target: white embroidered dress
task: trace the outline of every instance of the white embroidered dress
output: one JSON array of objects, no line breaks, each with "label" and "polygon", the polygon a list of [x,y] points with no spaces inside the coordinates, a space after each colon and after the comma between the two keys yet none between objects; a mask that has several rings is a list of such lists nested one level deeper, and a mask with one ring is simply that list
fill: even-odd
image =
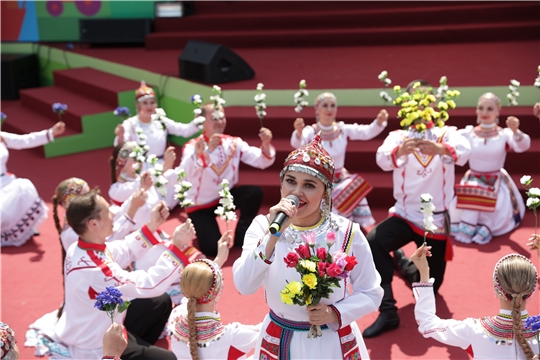
[{"label": "white embroidered dress", "polygon": [[[340,337],[337,331],[349,325],[352,331],[347,340],[355,342],[363,359],[369,358],[361,333],[355,321],[378,309],[384,292],[380,286],[380,277],[374,265],[370,248],[358,225],[336,214],[331,214],[330,219],[322,219],[319,224],[309,228],[286,229],[276,244],[274,252],[269,259],[263,260],[258,254],[265,252],[266,244],[270,237],[267,233],[269,222],[263,214],[256,217],[246,233],[241,257],[233,264],[233,277],[236,288],[242,294],[251,294],[264,285],[266,301],[271,311],[281,318],[298,322],[308,322],[308,317],[305,307],[283,304],[280,294],[289,281],[301,281],[300,276],[295,269],[287,267],[283,260],[289,252],[301,242],[301,234],[310,231],[315,231],[317,241],[324,241],[329,230],[335,231],[336,241],[329,251],[331,253],[342,249],[345,241],[345,252],[356,257],[358,263],[351,272],[348,279],[340,281],[341,288],[335,288],[329,299],[321,299],[321,303],[333,305],[338,315],[338,322],[326,325],[330,328],[322,330],[322,337],[308,339],[307,332],[295,332],[290,344],[290,359],[343,359]],[[274,338],[266,333],[271,320],[268,314],[264,320],[254,357],[259,359],[261,352],[261,344],[266,343],[279,344],[279,339]],[[346,291],[350,285],[352,292]]]},{"label": "white embroidered dress", "polygon": [[7,162],[9,157],[9,153],[8,149],[25,149],[37,147],[46,144],[53,138],[51,130],[43,130],[43,131],[20,135],[4,132],[0,132],[1,141],[0,142],[0,178],[1,194],[0,198],[1,216],[1,246],[20,246],[27,242],[34,234],[34,230],[47,218],[48,208],[37,192],[35,187],[30,180],[22,178],[17,178],[15,175],[7,173]]},{"label": "white embroidered dress", "polygon": [[[359,187],[365,189],[369,187],[356,207],[346,213],[340,212],[334,204],[333,211],[338,214],[357,222],[362,226],[366,226],[373,225],[375,222],[365,196],[371,188],[362,178],[357,179],[357,175],[348,173],[344,166],[348,140],[368,140],[372,139],[381,133],[387,125],[386,121],[382,127],[375,119],[370,125],[359,124],[346,124],[342,122],[337,122],[331,131],[322,130],[322,143],[324,148],[334,160],[335,167],[335,171],[333,195],[334,203],[337,196],[351,186],[351,182],[359,181]],[[312,141],[316,133],[321,130],[320,125],[316,124],[313,126],[305,126],[300,137],[298,139],[294,130],[290,140],[291,146],[295,149],[308,144]],[[358,190],[362,193],[362,189]]]},{"label": "white embroidered dress", "polygon": [[474,242],[484,244],[490,241],[492,237],[505,234],[518,226],[525,213],[525,205],[517,186],[503,167],[505,162],[508,149],[520,153],[529,149],[532,141],[528,135],[520,131],[516,137],[508,127],[504,129],[497,126],[489,131],[484,131],[480,127],[469,126],[458,131],[470,142],[472,150],[469,160],[470,169],[459,184],[474,189],[482,190],[489,187],[496,201],[495,208],[488,211],[483,211],[469,208],[465,209],[461,208],[459,204],[452,207],[450,214],[452,222],[452,233],[458,241],[469,243]]}]

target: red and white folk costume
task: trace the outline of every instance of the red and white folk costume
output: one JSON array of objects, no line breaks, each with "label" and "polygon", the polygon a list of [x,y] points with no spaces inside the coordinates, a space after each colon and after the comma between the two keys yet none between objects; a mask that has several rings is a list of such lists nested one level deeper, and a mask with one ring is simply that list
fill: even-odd
[{"label": "red and white folk costume", "polygon": [[[495,123],[487,125],[482,123],[478,126],[470,126],[458,131],[471,143],[471,154],[469,160],[470,169],[456,186],[457,204],[451,208],[452,234],[459,242],[486,244],[495,236],[503,235],[517,227],[523,218],[526,208],[522,197],[515,183],[503,167],[505,162],[507,151],[512,150],[518,153],[524,152],[530,148],[531,142],[530,136],[518,130],[516,134],[509,128],[501,128]],[[500,100],[494,95],[488,94],[482,96],[479,101],[490,101],[495,108],[500,108]]]},{"label": "red and white folk costume", "polygon": [[[290,225],[281,235],[270,258],[264,259],[266,245],[270,238],[268,217],[261,215],[256,217],[246,233],[242,254],[233,264],[233,276],[236,287],[241,294],[251,294],[264,285],[266,301],[271,311],[265,318],[255,352],[254,358],[274,359],[283,356],[293,359],[310,359],[321,358],[328,359],[369,358],[361,333],[355,321],[376,310],[380,303],[382,295],[380,284],[380,277],[375,268],[369,246],[357,223],[330,212],[332,182],[334,169],[332,160],[320,143],[320,138],[317,134],[312,143],[292,152],[285,161],[281,176],[288,170],[304,172],[316,177],[322,181],[327,189],[325,197],[326,202],[320,222],[311,227],[305,228]],[[302,242],[302,234],[313,231],[318,240],[324,240],[328,231],[335,231],[336,241],[329,251],[341,250],[350,255],[356,256],[358,263],[351,272],[348,279],[339,281],[341,288],[335,289],[328,299],[321,299],[321,303],[327,304],[337,314],[338,322],[322,326],[322,337],[308,339],[307,334],[310,327],[306,308],[298,305],[288,305],[282,302],[280,293],[289,281],[301,281],[300,276],[295,269],[288,268],[283,260],[292,248]]]},{"label": "red and white folk costume", "polygon": [[[424,193],[431,193],[436,211],[434,215],[434,224],[437,228],[432,237],[447,240],[444,232],[445,218],[443,212],[449,209],[454,197],[454,190],[455,176],[454,169],[455,165],[463,166],[467,161],[470,153],[470,146],[467,140],[458,133],[456,128],[447,126],[441,127],[431,126],[423,132],[418,132],[412,128],[408,130],[396,130],[391,132],[377,151],[376,158],[377,163],[383,171],[393,171],[393,192],[395,200],[394,215],[406,220],[415,230],[423,236],[424,232],[423,225],[423,215],[420,211],[420,196]],[[408,138],[420,138],[434,141],[446,147],[451,155],[441,155],[429,156],[416,149],[413,153],[397,158],[396,154],[400,145]]]},{"label": "red and white folk costume", "polygon": [[[102,245],[89,243],[79,240],[76,246],[71,247],[66,255],[65,268],[65,304],[64,311],[55,328],[55,333],[56,340],[68,345],[71,358],[78,359],[101,358],[102,336],[110,325],[110,318],[103,312],[98,311],[94,308],[95,296],[109,286],[116,286],[127,299],[156,297],[163,294],[170,284],[179,277],[182,270],[188,263],[186,256],[173,245],[164,252],[154,266],[148,272],[140,271],[130,272],[123,269],[145,253],[159,240],[144,226],[141,230],[128,236],[125,240],[112,241]],[[114,321],[122,324],[126,313],[116,314]]]},{"label": "red and white folk costume", "polygon": [[54,140],[52,129],[21,135],[13,134],[5,132],[0,132],[0,178],[1,194],[0,198],[1,214],[1,241],[0,246],[20,246],[27,242],[33,235],[38,226],[47,218],[48,209],[46,205],[40,197],[35,187],[29,179],[18,178],[14,175],[7,172],[7,162],[9,157],[9,153],[8,149],[25,149],[37,147],[48,143]]},{"label": "red and white folk costume", "polygon": [[[152,115],[152,121],[149,123],[143,123],[137,115],[124,120],[122,124],[124,128],[124,142],[131,141],[139,142],[139,137],[137,133],[138,128],[142,131],[142,134],[146,136],[145,143],[149,146],[148,155],[153,154],[162,159],[167,146],[167,136],[169,134],[188,138],[200,131],[199,127],[195,121],[186,124],[174,121],[164,116],[160,116],[156,115]],[[136,101],[141,101],[150,98],[155,98],[155,94],[152,88],[148,87],[144,81],[141,81],[141,86],[135,92]],[[118,137],[115,137],[114,146],[118,145]]]},{"label": "red and white folk costume", "polygon": [[[293,148],[298,148],[311,142],[316,134],[320,132],[323,146],[333,159],[335,167],[334,188],[332,196],[333,204],[333,211],[338,214],[357,222],[362,226],[369,226],[375,223],[365,196],[374,188],[358,174],[350,174],[344,167],[348,140],[369,140],[374,138],[386,128],[386,122],[383,127],[374,120],[370,125],[359,124],[346,124],[342,122],[335,122],[330,126],[325,126],[318,122],[311,126],[305,126],[299,139],[296,135],[296,130],[292,132],[290,143]],[[332,93],[321,93],[315,100],[315,112],[321,101],[332,100],[337,106],[337,99]]]},{"label": "red and white folk costume", "polygon": [[[427,283],[413,283],[413,292],[416,302],[414,311],[416,320],[419,325],[418,331],[426,338],[431,338],[447,345],[461,347],[474,359],[526,359],[525,355],[514,337],[512,315],[510,310],[500,309],[498,315],[479,318],[468,318],[464,320],[442,319],[436,315],[436,303],[433,288],[433,278]],[[539,354],[538,340],[536,339],[537,333],[523,327],[523,335],[535,354]],[[494,284],[497,296],[500,296],[500,287],[494,273]],[[523,310],[521,313],[523,325],[528,315],[527,310]],[[523,296],[524,300],[528,299],[534,292]],[[507,256],[522,256],[515,254],[511,254]]]},{"label": "red and white folk costume", "polygon": [[207,142],[210,140],[203,134],[198,137],[191,140],[184,146],[181,162],[177,169],[183,169],[187,174],[184,179],[192,184],[191,188],[188,192],[188,198],[193,200],[194,204],[187,209],[188,213],[203,208],[208,208],[217,205],[219,201],[218,191],[222,190],[220,184],[224,178],[229,181],[229,188],[233,188],[238,183],[240,161],[253,167],[261,169],[266,169],[274,163],[276,154],[274,146],[270,146],[271,151],[268,155],[260,148],[251,146],[239,137],[221,134],[221,143],[212,153],[208,154],[210,158],[210,164],[205,161],[203,156],[197,157],[195,151],[195,143],[202,137]]},{"label": "red and white folk costume", "polygon": [[[252,326],[234,322],[226,325],[222,325],[220,313],[214,312],[195,312],[195,319],[197,334],[198,354],[200,359],[236,359],[245,358],[245,354],[255,348],[262,324]],[[189,331],[187,303],[188,299],[184,298],[180,306],[175,307],[171,314],[168,326],[169,330],[172,334],[171,343],[172,350],[178,359],[191,359],[189,344]],[[223,286],[223,273],[217,264],[207,259],[197,261],[203,261],[211,267],[214,275],[213,285],[207,293],[196,302],[200,303],[208,303],[220,297]]]}]

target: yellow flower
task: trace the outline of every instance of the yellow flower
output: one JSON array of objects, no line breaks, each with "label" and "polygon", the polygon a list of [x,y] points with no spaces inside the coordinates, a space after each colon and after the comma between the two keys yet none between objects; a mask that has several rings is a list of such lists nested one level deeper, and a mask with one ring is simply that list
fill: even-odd
[{"label": "yellow flower", "polygon": [[413,84],[413,88],[417,88],[421,86],[421,83],[420,82],[416,82]]},{"label": "yellow flower", "polygon": [[398,104],[402,103],[403,99],[400,97],[399,97],[395,99],[393,103],[395,104],[393,105],[400,105]]},{"label": "yellow flower", "polygon": [[311,289],[314,289],[317,285],[317,278],[315,274],[309,273],[311,274],[307,274],[302,277],[302,282]]},{"label": "yellow flower", "polygon": [[422,113],[422,119],[424,119],[428,121],[431,121],[432,119],[432,117],[430,113],[427,110]]},{"label": "yellow flower", "polygon": [[394,91],[397,92],[401,90],[401,87],[399,85],[395,85],[393,88]]},{"label": "yellow flower", "polygon": [[458,90],[454,90],[453,92],[455,97],[458,97],[460,95],[460,91]]},{"label": "yellow flower", "polygon": [[456,105],[456,104],[453,100],[449,100],[446,102],[448,106],[452,109],[455,109]]},{"label": "yellow flower", "polygon": [[446,102],[440,101],[437,106],[440,110],[447,110],[448,108],[448,104]]},{"label": "yellow flower", "polygon": [[315,272],[316,270],[316,265],[313,261],[302,259],[304,260],[300,260],[300,265],[304,268],[312,272]]},{"label": "yellow flower", "polygon": [[425,131],[426,129],[426,125],[424,123],[420,123],[415,125],[417,131],[420,132]]},{"label": "yellow flower", "polygon": [[311,294],[305,302],[305,304],[309,306],[310,304],[311,306],[312,301],[312,297]]},{"label": "yellow flower", "polygon": [[291,296],[289,294],[281,292],[281,301],[286,304],[290,305],[294,304],[293,303]]},{"label": "yellow flower", "polygon": [[437,126],[441,127],[441,129],[444,125],[445,124],[444,121],[440,120],[437,121]]},{"label": "yellow flower", "polygon": [[422,99],[419,103],[421,106],[428,107],[430,105],[430,101],[426,98]]},{"label": "yellow flower", "polygon": [[416,94],[413,94],[412,98],[417,101],[421,99],[422,98],[422,94],[418,93],[414,93]]},{"label": "yellow flower", "polygon": [[430,101],[431,102],[435,102],[436,100],[435,96],[431,94],[430,94],[426,96],[426,99]]},{"label": "yellow flower", "polygon": [[435,119],[439,119],[441,115],[441,114],[442,113],[438,112],[433,111],[432,114],[433,118]]},{"label": "yellow flower", "polygon": [[288,283],[284,290],[285,291],[286,289],[291,296],[295,296],[300,293],[301,293],[301,290],[302,286],[300,282],[296,281],[292,281]]},{"label": "yellow flower", "polygon": [[411,95],[407,92],[405,92],[400,96],[405,99],[406,98],[407,98]]},{"label": "yellow flower", "polygon": [[441,120],[446,121],[449,119],[449,115],[448,112],[444,111],[442,111],[441,110],[440,115]]}]

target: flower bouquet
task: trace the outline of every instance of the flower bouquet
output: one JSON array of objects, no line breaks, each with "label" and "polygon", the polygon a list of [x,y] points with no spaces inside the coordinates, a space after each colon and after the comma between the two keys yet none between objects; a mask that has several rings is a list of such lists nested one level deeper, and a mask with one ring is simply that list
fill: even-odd
[{"label": "flower bouquet", "polygon": [[195,116],[194,121],[198,128],[202,130],[203,129],[203,125],[206,120],[206,118],[200,114],[202,114],[201,106],[203,101],[201,96],[198,94],[196,94],[191,97],[191,102],[194,107],[195,107],[193,111]]},{"label": "flower bouquet", "polygon": [[295,111],[297,113],[301,113],[304,107],[308,106],[309,105],[308,101],[305,100],[305,97],[309,96],[309,92],[306,89],[307,85],[305,80],[301,80],[299,84],[299,89],[294,95],[294,100],[296,104]]},{"label": "flower bouquet", "polygon": [[122,120],[123,120],[127,119],[130,115],[130,111],[128,107],[117,107],[113,112],[113,114],[117,116]]},{"label": "flower bouquet", "polygon": [[[387,88],[392,82],[390,78],[388,78],[388,72],[385,70],[378,75],[378,79],[383,83],[385,88]],[[392,97],[387,93],[388,92],[384,90],[379,93],[379,95],[383,100],[386,103],[392,102]]]},{"label": "flower bouquet", "polygon": [[215,214],[219,216],[223,220],[226,222],[226,226],[228,231],[228,222],[236,219],[236,214],[235,210],[234,199],[229,189],[229,183],[227,179],[223,179],[220,185],[223,189],[219,191],[219,196],[221,197],[219,201],[220,206],[215,210]]},{"label": "flower bouquet", "polygon": [[218,120],[224,117],[224,113],[220,110],[226,102],[222,97],[221,99],[222,90],[219,86],[215,85],[214,85],[212,89],[214,95],[210,96],[209,100],[213,101],[213,104],[214,110],[212,114],[214,120]]},{"label": "flower bouquet", "polygon": [[444,75],[440,80],[441,85],[438,91],[443,98],[439,98],[432,94],[432,88],[428,87],[427,89],[422,87],[420,82],[416,82],[413,86],[410,93],[406,91],[404,93],[399,85],[395,86],[394,91],[397,96],[393,103],[402,107],[398,112],[398,118],[402,119],[399,125],[407,129],[413,127],[418,132],[423,132],[429,127],[425,124],[433,123],[439,127],[443,127],[449,118],[448,110],[456,108],[456,104],[453,99],[458,97],[461,93],[457,90],[448,90],[447,80]]},{"label": "flower bouquet", "polygon": [[59,117],[59,121],[63,120],[62,119],[62,115],[66,112],[68,108],[67,104],[61,103],[56,103],[52,104],[52,109],[53,113],[57,113]]},{"label": "flower bouquet", "polygon": [[[335,234],[331,231],[327,234],[324,244],[317,243],[313,232],[302,235],[304,242],[292,251],[288,253],[284,260],[287,267],[293,268],[300,274],[301,282],[297,281],[287,281],[287,284],[281,292],[281,300],[286,304],[293,304],[303,306],[315,305],[319,303],[322,298],[328,298],[333,291],[333,287],[340,287],[340,280],[346,279],[351,271],[357,263],[355,256],[349,256],[341,251],[335,251],[332,255],[329,251],[335,241]],[[322,336],[322,332],[320,326],[316,325],[312,325],[308,333],[308,338],[314,337],[315,338]]]},{"label": "flower bouquet", "polygon": [[267,114],[265,110],[266,109],[265,98],[266,100],[266,95],[263,91],[264,86],[262,83],[258,83],[256,88],[257,92],[257,93],[254,98],[256,105],[255,104],[256,113],[260,121],[260,127],[263,128],[263,119]]},{"label": "flower bouquet", "polygon": [[514,79],[513,78],[510,82],[509,89],[509,93],[507,94],[507,98],[509,102],[509,106],[518,106],[517,98],[520,96],[519,90],[520,82]]},{"label": "flower bouquet", "polygon": [[192,184],[189,182],[182,179],[186,176],[186,172],[182,169],[177,172],[177,184],[175,184],[175,199],[177,199],[182,207],[186,208],[194,204],[191,199],[187,198],[188,194],[187,192],[192,188]]},{"label": "flower bouquet", "polygon": [[163,197],[165,197],[167,190],[166,185],[168,184],[168,180],[163,176],[164,171],[163,170],[163,165],[158,163],[158,159],[155,154],[151,154],[148,158],[147,161],[152,167],[148,170],[154,179],[154,183],[157,191]]},{"label": "flower bouquet", "polygon": [[[129,157],[133,158],[136,162],[133,166],[137,174],[140,174],[142,170],[142,165],[140,165],[146,161],[146,159],[145,155],[149,148],[147,144],[142,147],[138,145],[137,144],[129,155]],[[144,148],[146,147],[147,149]]]},{"label": "flower bouquet", "polygon": [[114,317],[119,313],[121,313],[127,309],[130,305],[130,301],[124,301],[122,298],[123,294],[116,288],[111,286],[112,287],[106,287],[106,290],[99,293],[96,297],[94,307],[106,312],[111,319],[112,323],[114,323]]},{"label": "flower bouquet", "polygon": [[426,239],[428,233],[433,233],[437,228],[433,223],[434,219],[433,216],[433,212],[436,208],[432,202],[433,198],[429,193],[421,194],[421,206],[420,210],[424,217],[424,221],[423,226],[425,230],[424,235],[424,245],[426,245]]}]

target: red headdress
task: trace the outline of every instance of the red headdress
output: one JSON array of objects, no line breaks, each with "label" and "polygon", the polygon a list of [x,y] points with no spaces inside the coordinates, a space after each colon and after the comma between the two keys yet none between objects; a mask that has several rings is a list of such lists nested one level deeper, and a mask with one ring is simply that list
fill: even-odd
[{"label": "red headdress", "polygon": [[153,89],[148,86],[145,82],[146,81],[141,81],[140,86],[135,92],[135,97],[136,101],[141,101],[145,99],[151,98],[155,98],[155,93]]}]

